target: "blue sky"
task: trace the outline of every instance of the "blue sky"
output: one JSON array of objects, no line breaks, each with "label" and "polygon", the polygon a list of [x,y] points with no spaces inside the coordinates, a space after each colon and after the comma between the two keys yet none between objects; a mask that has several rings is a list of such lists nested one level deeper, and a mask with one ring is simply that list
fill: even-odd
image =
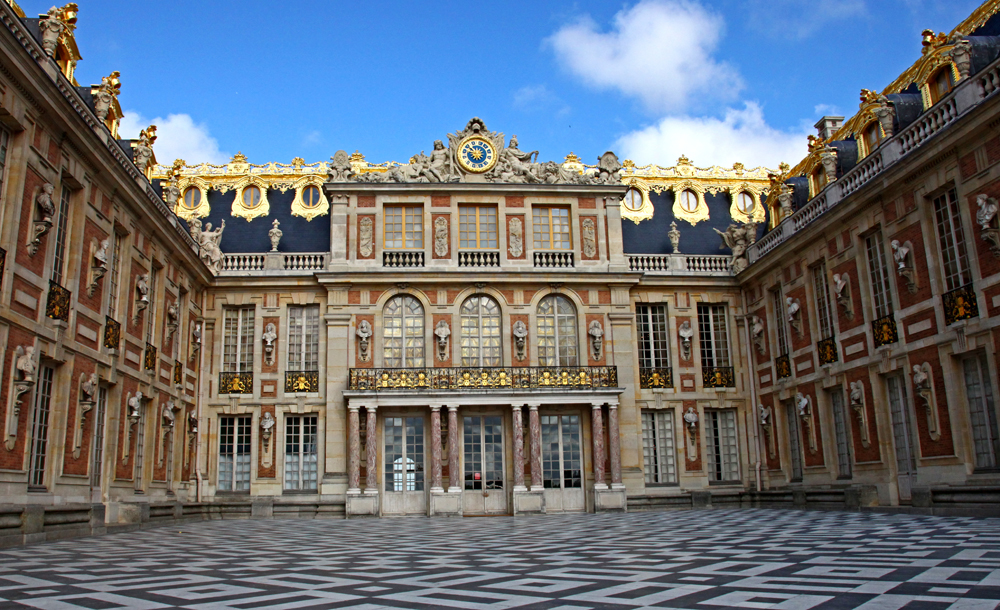
[{"label": "blue sky", "polygon": [[[608,148],[639,163],[673,164],[683,152],[697,165],[744,163],[748,166],[794,163],[805,153],[805,136],[821,114],[853,114],[861,88],[881,89],[919,56],[921,29],[950,30],[980,4],[977,0],[644,0],[640,2],[559,2],[510,0],[504,3],[295,1],[265,2],[79,0],[78,43],[83,57],[76,74],[82,84],[96,83],[113,69],[122,72],[123,136],[132,137],[155,117],[161,136],[155,147],[159,161],[222,162],[239,150],[253,162],[328,159],[337,149],[360,150],[369,161],[405,160],[480,115],[491,129],[518,135],[522,150],[541,150],[541,160],[560,160],[572,150],[590,164]],[[21,0],[29,16],[44,12],[49,3]]]}]

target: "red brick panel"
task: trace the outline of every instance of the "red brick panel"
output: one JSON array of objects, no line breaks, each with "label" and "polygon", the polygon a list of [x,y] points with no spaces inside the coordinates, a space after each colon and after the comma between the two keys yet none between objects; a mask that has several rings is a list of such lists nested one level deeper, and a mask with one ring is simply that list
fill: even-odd
[{"label": "red brick panel", "polygon": [[76,334],[76,341],[84,345],[93,349],[99,349],[99,342],[101,341],[103,330],[101,325],[92,321],[88,318],[81,315],[76,318],[77,326],[86,328],[95,333],[97,339],[93,340],[79,333]]},{"label": "red brick panel", "polygon": [[357,198],[357,207],[360,208],[367,207],[374,208],[376,205],[376,200],[375,196],[371,195],[359,195]]},{"label": "red brick panel", "polygon": [[907,342],[913,342],[925,338],[934,336],[937,332],[937,321],[934,308],[930,308],[907,317],[902,320],[902,330]]},{"label": "red brick panel", "polygon": [[861,333],[850,338],[841,341],[841,351],[845,363],[864,358],[868,356],[868,349],[867,334]]},{"label": "red brick panel", "polygon": [[[915,403],[913,411],[920,445],[920,454],[924,457],[947,456],[954,454],[954,448],[949,413],[949,399],[946,389],[937,347],[933,346],[910,352],[908,357],[911,368],[907,373]],[[933,396],[939,424],[939,437],[936,441],[932,439],[929,432],[928,411],[923,401],[912,386],[912,366],[929,364],[932,374]]]},{"label": "red brick panel", "polygon": [[505,206],[508,208],[524,208],[524,196],[505,196]]},{"label": "red brick panel", "polygon": [[959,167],[963,180],[973,176],[977,171],[977,166],[974,152],[971,152],[959,159]]},{"label": "red brick panel", "polygon": [[[607,333],[607,325],[603,314],[586,314],[586,332],[584,345],[582,347],[586,350],[589,366],[604,366],[606,362],[606,353],[610,338]],[[595,360],[592,346],[593,342],[593,338],[590,334],[590,326],[595,321],[599,323],[604,334],[600,340],[601,346],[600,357]]]},{"label": "red brick panel", "polygon": [[[15,275],[13,277],[11,295],[11,309],[33,320],[37,320],[40,312],[44,307],[42,290],[32,285]],[[17,300],[17,292],[20,291],[28,295],[36,301],[35,308],[33,309],[22,303]]]},{"label": "red brick panel", "polygon": [[796,376],[809,374],[813,372],[815,367],[815,364],[812,352],[794,358],[791,364],[793,368],[793,374]]},{"label": "red brick panel", "polygon": [[578,200],[578,209],[597,209],[597,199],[593,197],[579,197]]},{"label": "red brick panel", "polygon": [[432,200],[431,207],[444,207],[446,208],[451,206],[451,197],[448,195],[432,195]]}]

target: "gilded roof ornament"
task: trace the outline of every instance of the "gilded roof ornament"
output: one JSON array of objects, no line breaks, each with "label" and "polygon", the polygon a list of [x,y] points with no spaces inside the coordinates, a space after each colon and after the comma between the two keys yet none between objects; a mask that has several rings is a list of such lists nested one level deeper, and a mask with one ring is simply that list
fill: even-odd
[{"label": "gilded roof ornament", "polygon": [[123,116],[118,100],[121,90],[120,72],[114,70],[108,77],[102,77],[101,85],[92,85],[91,90],[94,105],[95,115],[111,132],[113,136],[117,137],[118,124]]},{"label": "gilded roof ornament", "polygon": [[157,138],[155,125],[151,125],[140,132],[139,139],[133,143],[134,161],[139,170],[145,174],[149,175],[148,171],[155,162],[155,156],[152,147]]},{"label": "gilded roof ornament", "polygon": [[935,35],[933,30],[929,29],[925,29],[922,33],[922,53],[926,55],[928,53],[948,43],[948,35],[942,32]]}]

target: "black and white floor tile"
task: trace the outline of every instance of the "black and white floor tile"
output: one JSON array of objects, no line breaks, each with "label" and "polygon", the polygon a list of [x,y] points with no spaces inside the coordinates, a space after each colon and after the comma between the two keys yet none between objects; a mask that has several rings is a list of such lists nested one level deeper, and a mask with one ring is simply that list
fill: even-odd
[{"label": "black and white floor tile", "polygon": [[264,520],[199,522],[104,536],[41,544],[0,552],[0,608],[38,608],[47,610],[188,608],[237,610],[319,608],[377,610],[402,608],[495,610],[511,608],[560,610],[678,608],[713,610],[735,608],[909,610],[986,610],[1000,607],[1000,520],[784,510],[710,510],[616,515],[554,515],[528,518],[333,520]]}]

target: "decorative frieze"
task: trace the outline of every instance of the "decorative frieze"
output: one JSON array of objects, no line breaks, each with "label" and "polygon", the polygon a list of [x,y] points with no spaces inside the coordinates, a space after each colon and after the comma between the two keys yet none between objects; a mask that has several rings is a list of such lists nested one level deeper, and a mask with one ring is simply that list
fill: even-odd
[{"label": "decorative frieze", "polygon": [[350,369],[348,390],[369,390],[380,391],[403,390],[463,390],[477,388],[504,389],[531,389],[546,388],[551,389],[614,388],[618,386],[617,367],[596,366],[592,367],[524,367],[414,368]]}]

